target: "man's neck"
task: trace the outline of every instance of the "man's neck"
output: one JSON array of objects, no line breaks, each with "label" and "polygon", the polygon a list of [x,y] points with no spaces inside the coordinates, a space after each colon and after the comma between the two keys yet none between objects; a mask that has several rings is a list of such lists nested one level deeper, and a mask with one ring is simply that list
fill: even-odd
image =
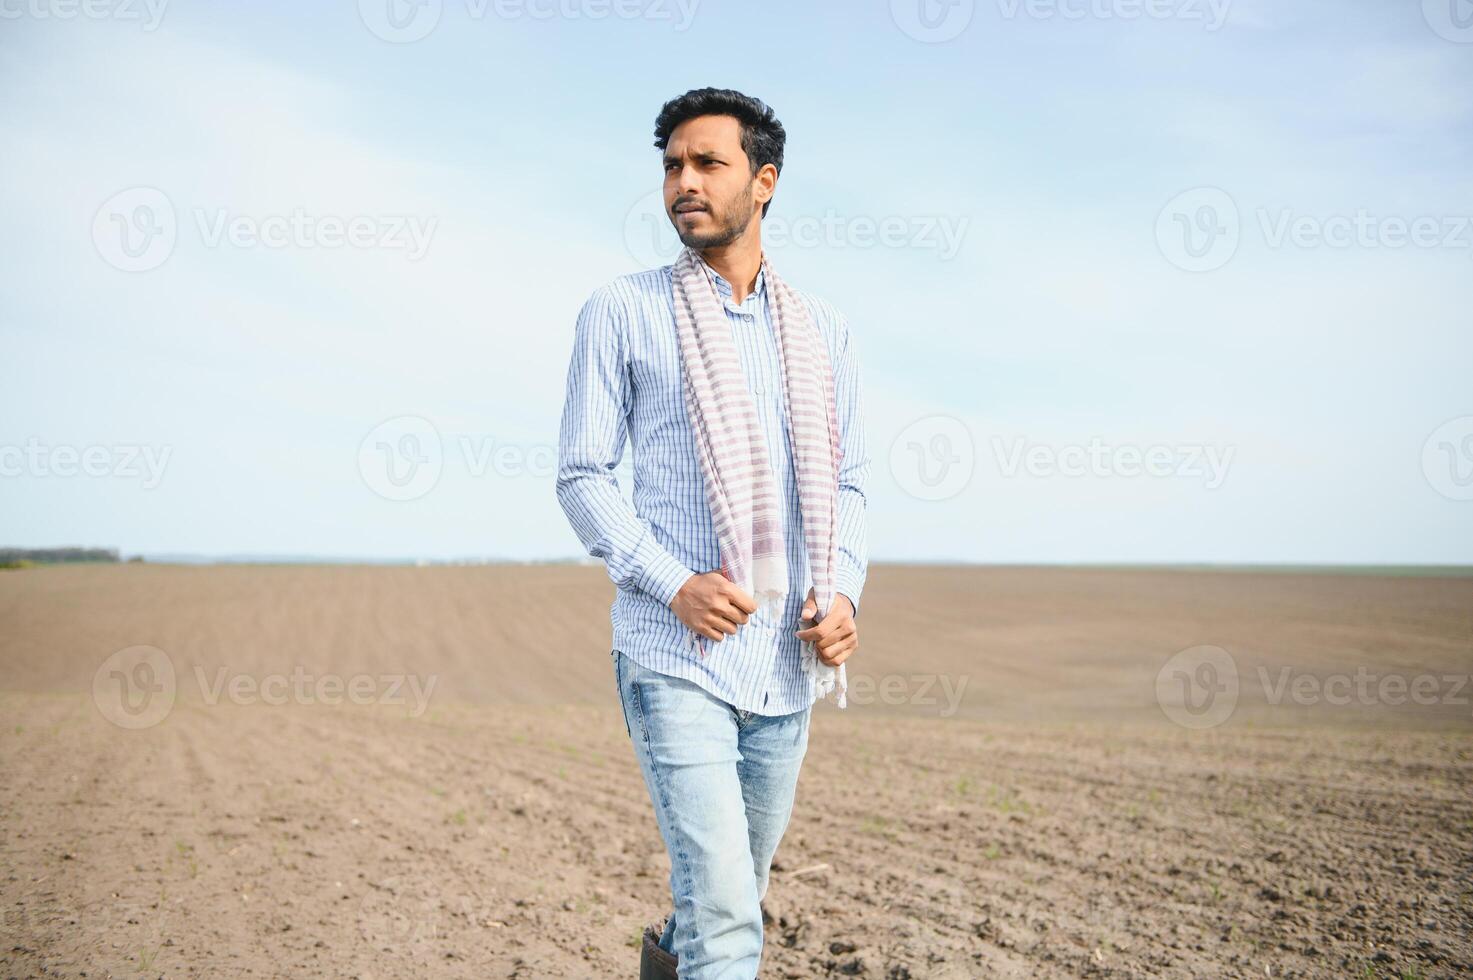
[{"label": "man's neck", "polygon": [[736,241],[726,245],[700,251],[701,258],[732,286],[732,302],[740,304],[755,288],[756,280],[761,265],[762,251],[760,233],[753,235],[744,235]]}]

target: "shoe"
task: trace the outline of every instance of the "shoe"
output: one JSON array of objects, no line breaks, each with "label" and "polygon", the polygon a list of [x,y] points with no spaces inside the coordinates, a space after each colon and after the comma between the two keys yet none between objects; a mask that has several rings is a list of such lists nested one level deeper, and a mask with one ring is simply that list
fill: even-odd
[{"label": "shoe", "polygon": [[643,935],[639,980],[678,980],[677,964],[678,957],[658,946],[662,931],[647,925]]}]

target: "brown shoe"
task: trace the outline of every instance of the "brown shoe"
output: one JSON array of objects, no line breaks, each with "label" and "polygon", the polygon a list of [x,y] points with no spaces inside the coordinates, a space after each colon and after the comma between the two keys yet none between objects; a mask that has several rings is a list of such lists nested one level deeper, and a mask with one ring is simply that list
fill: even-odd
[{"label": "brown shoe", "polygon": [[678,960],[677,956],[661,948],[659,942],[662,931],[647,925],[643,935],[639,980],[678,980],[677,964]]}]

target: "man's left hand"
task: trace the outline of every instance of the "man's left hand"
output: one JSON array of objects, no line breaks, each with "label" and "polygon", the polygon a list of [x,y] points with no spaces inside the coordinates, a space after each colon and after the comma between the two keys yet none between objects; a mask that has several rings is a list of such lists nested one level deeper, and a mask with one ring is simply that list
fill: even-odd
[{"label": "man's left hand", "polygon": [[[813,641],[819,660],[830,666],[836,667],[844,662],[858,649],[858,639],[852,604],[847,596],[836,592],[833,605],[823,620],[815,625],[796,631],[795,636],[804,642]],[[815,593],[811,587],[800,614],[801,622],[811,623],[817,612]]]}]

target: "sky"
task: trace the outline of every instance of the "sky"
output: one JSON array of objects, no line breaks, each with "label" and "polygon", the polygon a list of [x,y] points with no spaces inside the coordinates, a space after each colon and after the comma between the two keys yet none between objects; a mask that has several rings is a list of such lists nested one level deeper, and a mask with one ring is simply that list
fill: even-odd
[{"label": "sky", "polygon": [[661,212],[653,121],[663,101],[702,85],[737,88],[772,105],[788,132],[785,164],[763,234],[768,257],[791,284],[831,300],[850,320],[873,470],[867,493],[872,561],[1473,564],[1473,8],[1468,1],[1274,0],[886,0],[817,4],[715,0],[446,0],[236,4],[217,0],[0,0],[0,539],[0,546],[112,546],[125,554],[315,555],[362,559],[564,559],[583,553],[554,496],[556,442],[576,313],[592,291],[615,277],[671,261],[677,244]]}]

